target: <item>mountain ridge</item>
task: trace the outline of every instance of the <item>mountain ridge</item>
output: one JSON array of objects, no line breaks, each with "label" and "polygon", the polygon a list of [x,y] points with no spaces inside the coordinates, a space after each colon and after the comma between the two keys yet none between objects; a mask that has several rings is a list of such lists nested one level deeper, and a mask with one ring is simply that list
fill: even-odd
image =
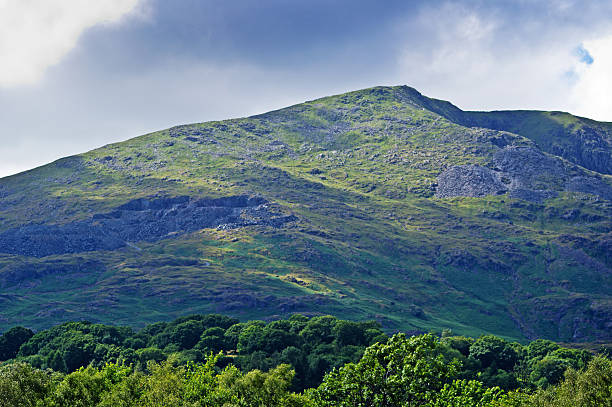
[{"label": "mountain ridge", "polygon": [[[104,147],[0,180],[0,251],[9,239],[7,233],[21,233],[20,247],[58,237],[57,227],[83,222],[104,226],[104,215],[128,224],[126,211],[118,209],[130,202],[150,202],[184,196],[189,202],[244,196],[265,200],[275,214],[292,220],[276,228],[261,221],[225,229],[196,223],[188,234],[177,234],[162,225],[185,209],[176,203],[161,209],[141,208],[136,219],[166,219],[148,224],[164,233],[156,242],[128,238],[122,248],[59,253],[37,257],[15,252],[0,255],[0,285],[7,294],[1,297],[3,326],[22,321],[36,328],[64,320],[81,318],[140,325],[159,318],[171,318],[185,312],[226,312],[242,318],[283,316],[295,312],[378,319],[387,328],[420,331],[449,327],[465,334],[489,332],[516,339],[542,337],[565,341],[608,340],[612,319],[609,275],[612,266],[611,191],[607,124],[546,112],[463,112],[449,102],[432,100],[409,87],[377,87],[324,98],[246,118],[179,126]],[[28,224],[38,225],[39,235],[27,231]],[[581,151],[571,147],[588,139]]]}]

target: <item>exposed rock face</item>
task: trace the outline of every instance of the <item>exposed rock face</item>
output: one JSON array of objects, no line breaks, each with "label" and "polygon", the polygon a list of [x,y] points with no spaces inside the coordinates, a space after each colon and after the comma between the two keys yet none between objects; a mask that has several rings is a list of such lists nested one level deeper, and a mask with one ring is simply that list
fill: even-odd
[{"label": "exposed rock face", "polygon": [[600,179],[595,177],[580,176],[569,179],[566,185],[566,190],[574,192],[588,193],[596,195],[604,199],[612,201],[612,187]]},{"label": "exposed rock face", "polygon": [[499,174],[487,168],[474,165],[467,165],[465,166],[455,166],[445,171],[439,176],[437,181],[438,185],[436,196],[443,198],[457,196],[461,196],[480,197],[488,195],[499,195],[507,192],[507,188],[500,179]]},{"label": "exposed rock face", "polygon": [[113,250],[126,246],[127,242],[154,241],[206,228],[221,228],[226,229],[260,224],[277,227],[296,218],[292,216],[274,216],[269,210],[265,199],[245,196],[234,196],[216,199],[208,199],[192,200],[186,196],[172,198],[138,199],[129,202],[108,213],[94,215],[90,220],[70,223],[65,225],[29,225],[9,230],[0,235],[0,253],[5,253],[39,257],[57,254],[72,253],[99,250]]},{"label": "exposed rock face", "polygon": [[569,191],[593,194],[607,200],[612,200],[612,187],[601,179],[590,175],[585,170],[584,175],[572,177],[568,169],[562,160],[548,155],[532,147],[518,146],[506,146],[495,153],[491,165],[495,169],[473,165],[455,166],[448,169],[438,176],[436,196],[442,198],[457,196],[482,197],[488,195],[497,195],[509,192],[510,197],[536,202],[557,196],[559,191]]},{"label": "exposed rock face", "polygon": [[574,142],[568,145],[562,146],[554,145],[551,152],[581,165],[586,168],[605,174],[612,174],[612,152],[611,154],[612,141],[609,132],[604,131],[598,126],[593,127],[589,126],[582,126],[584,127],[575,133]]},{"label": "exposed rock face", "polygon": [[525,147],[507,146],[496,153],[493,158],[493,164],[510,180],[509,185],[509,189],[515,189],[520,188],[538,190],[555,189],[554,186],[559,185],[560,181],[567,177],[566,170],[561,160],[557,158],[547,155],[536,149],[531,147]]}]

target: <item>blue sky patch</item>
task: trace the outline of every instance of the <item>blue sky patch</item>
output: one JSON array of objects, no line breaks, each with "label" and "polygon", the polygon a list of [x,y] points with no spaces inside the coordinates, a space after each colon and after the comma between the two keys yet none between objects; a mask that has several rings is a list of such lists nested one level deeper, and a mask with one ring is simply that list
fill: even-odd
[{"label": "blue sky patch", "polygon": [[594,61],[593,57],[591,55],[587,49],[581,44],[574,50],[574,54],[579,58],[580,62],[582,62],[588,65],[591,65]]}]

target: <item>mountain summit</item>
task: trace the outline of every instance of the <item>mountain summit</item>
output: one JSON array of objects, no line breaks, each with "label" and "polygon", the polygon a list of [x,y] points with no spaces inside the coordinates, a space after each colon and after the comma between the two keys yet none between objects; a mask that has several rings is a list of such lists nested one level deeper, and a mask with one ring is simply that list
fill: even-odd
[{"label": "mountain summit", "polygon": [[343,318],[379,320],[387,330],[424,331],[446,328],[472,336],[488,332],[516,339],[543,338],[566,341],[612,341],[612,125],[557,112],[521,111],[465,112],[448,102],[427,98],[411,87],[375,87],[330,97],[247,118],[179,126],[111,145],[0,180],[0,328],[21,324],[39,329],[62,321],[79,319],[135,325],[191,313],[221,312],[245,319],[282,317],[294,313],[336,315]]}]

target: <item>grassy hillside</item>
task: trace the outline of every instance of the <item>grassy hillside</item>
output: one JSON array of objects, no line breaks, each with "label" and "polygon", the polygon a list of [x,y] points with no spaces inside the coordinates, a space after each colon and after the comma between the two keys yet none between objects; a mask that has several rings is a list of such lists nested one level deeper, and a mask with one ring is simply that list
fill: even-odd
[{"label": "grassy hillside", "polygon": [[[575,156],[553,156],[558,135],[546,132],[549,113],[465,113],[447,103],[428,99],[409,87],[379,87],[321,99],[249,118],[180,126],[114,144],[0,180],[0,252],[0,327],[22,324],[39,329],[62,321],[83,319],[141,326],[145,323],[192,313],[224,312],[242,319],[283,317],[293,313],[330,314],[349,319],[376,319],[388,330],[426,331],[445,327],[469,336],[486,332],[521,340],[538,337],[565,341],[610,340],[612,321],[612,183],[607,171],[585,168]],[[514,127],[499,129],[497,118],[506,115],[532,115]],[[254,208],[234,204],[246,195],[267,202]],[[472,127],[465,117],[486,117],[490,128]],[[222,210],[240,217],[212,217],[208,223],[195,222]],[[602,139],[610,138],[607,124],[597,124]],[[233,199],[228,205],[214,198]],[[568,121],[585,121],[568,115]]]}]

